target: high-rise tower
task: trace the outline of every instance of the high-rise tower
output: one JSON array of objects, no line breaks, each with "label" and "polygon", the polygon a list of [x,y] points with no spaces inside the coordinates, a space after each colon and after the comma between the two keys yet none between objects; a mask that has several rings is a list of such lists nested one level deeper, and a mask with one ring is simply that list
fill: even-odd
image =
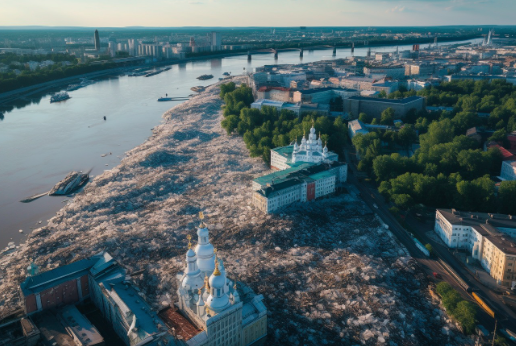
[{"label": "high-rise tower", "polygon": [[98,51],[100,50],[100,40],[98,30],[95,30],[94,36],[94,40],[95,50]]}]

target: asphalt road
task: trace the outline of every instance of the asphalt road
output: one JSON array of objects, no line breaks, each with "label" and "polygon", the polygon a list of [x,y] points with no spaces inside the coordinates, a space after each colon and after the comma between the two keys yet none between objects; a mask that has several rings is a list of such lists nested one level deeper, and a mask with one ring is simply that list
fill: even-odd
[{"label": "asphalt road", "polygon": [[[433,281],[433,273],[435,272],[441,275],[443,280],[447,282],[459,291],[463,299],[477,303],[470,294],[465,291],[459,283],[437,260],[427,257],[415,244],[411,236],[399,223],[393,215],[389,212],[388,207],[376,189],[371,189],[357,179],[357,169],[350,159],[348,151],[346,149],[345,154],[348,165],[348,182],[353,183],[360,190],[361,197],[368,206],[381,217],[384,222],[388,225],[390,230],[407,249],[412,257],[418,262],[422,269]],[[430,243],[441,259],[458,273],[461,278],[478,294],[482,297],[487,304],[493,309],[498,320],[498,328],[507,328],[516,332],[516,314],[502,302],[501,297],[479,282],[464,268],[447,248],[426,237],[425,232],[431,230],[431,227],[420,223],[416,220],[409,217],[407,222],[418,234],[425,243]],[[495,320],[491,317],[483,310],[479,307],[478,322],[488,330],[493,331],[495,327]]]}]

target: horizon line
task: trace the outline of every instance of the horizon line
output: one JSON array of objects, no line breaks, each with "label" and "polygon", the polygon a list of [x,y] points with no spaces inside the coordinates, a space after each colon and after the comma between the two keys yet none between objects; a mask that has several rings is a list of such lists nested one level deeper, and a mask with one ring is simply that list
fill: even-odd
[{"label": "horizon line", "polygon": [[301,25],[297,26],[140,26],[136,25],[124,26],[73,26],[63,25],[59,26],[41,25],[0,25],[0,29],[33,28],[51,28],[55,29],[76,28],[92,29],[96,28],[113,29],[128,29],[132,28],[149,29],[173,29],[206,28],[300,28],[302,27],[307,29],[310,28],[432,28],[455,27],[516,27],[516,24],[468,24],[466,25],[462,24],[458,25],[450,24],[444,25],[392,25],[372,26],[368,25],[358,26],[333,26],[329,25],[319,26],[305,26]]}]

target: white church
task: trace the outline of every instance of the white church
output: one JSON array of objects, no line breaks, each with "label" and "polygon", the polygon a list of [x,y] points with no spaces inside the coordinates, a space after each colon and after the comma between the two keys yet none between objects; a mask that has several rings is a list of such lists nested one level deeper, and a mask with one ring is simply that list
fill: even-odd
[{"label": "white church", "polygon": [[338,161],[338,156],[335,152],[328,151],[327,145],[323,146],[321,135],[317,138],[316,131],[313,124],[307,139],[304,134],[302,138],[299,146],[296,140],[293,145],[271,149],[271,168],[278,170],[282,170],[290,168],[295,164],[300,162],[309,163],[319,163],[327,160],[330,161]]},{"label": "white church", "polygon": [[[222,260],[217,254],[209,239],[209,232],[205,223],[201,222],[197,230],[198,242],[193,250],[189,236],[189,248],[186,254],[187,265],[185,273],[178,274],[178,301],[177,306],[181,312],[185,316],[201,331],[185,342],[192,346],[216,345],[241,346],[250,345],[267,336],[267,310],[263,302],[263,296],[255,294],[249,287],[228,278]],[[200,218],[203,219],[202,212]]]}]

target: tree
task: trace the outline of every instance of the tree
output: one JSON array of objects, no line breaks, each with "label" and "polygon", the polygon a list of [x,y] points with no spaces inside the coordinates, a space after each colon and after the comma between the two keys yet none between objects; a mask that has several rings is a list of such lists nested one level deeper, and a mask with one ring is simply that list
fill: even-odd
[{"label": "tree", "polygon": [[237,127],[239,122],[239,118],[236,115],[232,114],[222,120],[221,124],[222,126],[226,131],[229,136]]},{"label": "tree", "polygon": [[373,171],[375,175],[378,182],[385,181],[396,178],[396,177],[405,172],[410,171],[413,165],[410,159],[402,156],[397,153],[394,153],[390,155],[384,155],[374,158],[373,163]]},{"label": "tree", "polygon": [[460,209],[473,211],[484,210],[488,210],[492,209],[494,200],[494,183],[487,174],[486,176],[470,181],[464,180],[457,183],[457,200],[456,202]]},{"label": "tree", "polygon": [[271,148],[267,146],[265,146],[264,148],[263,146],[263,151],[262,158],[264,161],[270,165],[270,155]]},{"label": "tree", "polygon": [[387,94],[385,90],[381,90],[378,96],[380,98],[386,98],[387,96]]},{"label": "tree", "polygon": [[463,111],[458,113],[453,117],[452,122],[453,125],[457,134],[465,134],[468,129],[473,127],[479,125],[479,118],[476,113]]},{"label": "tree", "polygon": [[514,199],[516,195],[516,181],[502,181],[499,188],[498,193],[499,208],[498,208],[501,213],[506,214],[516,215],[516,203],[514,203]]},{"label": "tree", "polygon": [[492,136],[487,140],[492,141],[503,143],[506,139],[507,135],[507,131],[503,128],[494,132]]},{"label": "tree", "polygon": [[425,246],[425,247],[428,251],[430,255],[433,255],[433,251],[434,252],[433,248],[431,244],[427,243]]},{"label": "tree", "polygon": [[369,117],[365,112],[364,114],[363,112],[359,114],[358,120],[364,123],[370,123],[371,121],[371,117]]},{"label": "tree", "polygon": [[473,334],[475,330],[476,316],[477,311],[476,310],[476,306],[472,303],[468,301],[462,300],[456,306],[452,313],[454,317],[458,320],[464,331],[465,335]]},{"label": "tree", "polygon": [[410,195],[406,194],[396,194],[398,195],[393,195],[392,198],[395,204],[400,208],[404,210],[406,210],[413,206],[414,204],[413,198]]},{"label": "tree", "polygon": [[411,144],[417,141],[418,138],[415,129],[413,125],[409,124],[406,124],[399,130],[398,135],[398,144],[408,149]]},{"label": "tree", "polygon": [[470,150],[464,150],[459,152],[457,156],[457,161],[467,174],[466,176],[472,178],[476,176],[481,175],[488,174],[490,166],[489,165],[484,158],[483,152],[479,149],[475,150],[468,149]]},{"label": "tree", "polygon": [[381,113],[381,118],[380,123],[383,125],[393,125],[394,123],[394,114],[395,112],[393,108],[390,107],[386,109]]},{"label": "tree", "polygon": [[427,150],[431,147],[437,144],[443,143],[447,143],[452,141],[454,137],[454,128],[452,123],[449,119],[445,119],[441,121],[435,121],[430,124],[428,128],[428,132],[425,134],[420,136],[421,147]]},{"label": "tree", "polygon": [[442,281],[436,285],[436,292],[442,297],[452,291],[453,291],[453,287],[448,283],[444,281]]}]

